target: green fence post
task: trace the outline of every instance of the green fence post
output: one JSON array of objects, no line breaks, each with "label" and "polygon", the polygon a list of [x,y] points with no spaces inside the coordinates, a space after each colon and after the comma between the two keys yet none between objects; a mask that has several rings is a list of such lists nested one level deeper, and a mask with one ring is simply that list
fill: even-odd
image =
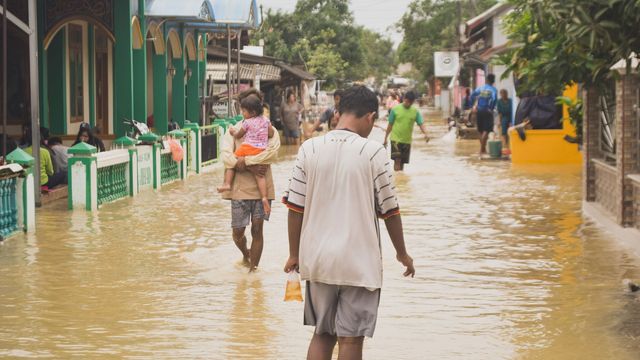
[{"label": "green fence post", "polygon": [[139,144],[137,140],[127,136],[124,136],[114,140],[113,145],[117,148],[124,149],[128,149],[129,156],[128,177],[128,191],[130,196],[135,196],[139,193],[138,170],[138,150],[135,145]]},{"label": "green fence post", "polygon": [[159,136],[151,132],[140,136],[138,138],[143,144],[152,145],[153,176],[153,189],[160,189],[161,185],[161,171],[160,144],[157,142],[161,139]]},{"label": "green fence post", "polygon": [[184,128],[190,129],[188,136],[190,136],[190,142],[189,140],[190,147],[189,151],[191,156],[191,164],[188,166],[195,170],[198,175],[200,173],[201,165],[201,153],[200,138],[201,140],[200,131],[200,126],[196,123],[187,123]]},{"label": "green fence post", "polygon": [[19,148],[18,148],[7,155],[7,162],[11,164],[16,164],[20,166],[24,172],[24,176],[18,177],[16,185],[16,192],[15,196],[17,211],[18,228],[26,232],[31,232],[35,231],[35,206],[34,179],[32,171],[34,162],[34,158]]},{"label": "green fence post", "polygon": [[89,211],[95,211],[98,207],[97,178],[97,156],[96,158],[97,148],[86,143],[82,142],[68,149],[68,153],[73,156],[68,161],[68,186],[69,190],[68,203],[69,209],[84,208]]}]

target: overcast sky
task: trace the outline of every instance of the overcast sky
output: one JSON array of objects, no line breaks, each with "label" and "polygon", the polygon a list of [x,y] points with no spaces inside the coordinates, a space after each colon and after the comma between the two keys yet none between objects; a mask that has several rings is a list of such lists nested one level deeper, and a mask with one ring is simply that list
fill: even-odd
[{"label": "overcast sky", "polygon": [[[351,0],[350,8],[354,14],[356,23],[376,31],[393,39],[396,45],[402,40],[402,35],[389,28],[395,25],[405,12],[407,7],[411,2],[411,0]],[[263,5],[265,13],[268,8],[284,10],[290,12],[295,9],[296,0],[258,0],[258,4]]]}]

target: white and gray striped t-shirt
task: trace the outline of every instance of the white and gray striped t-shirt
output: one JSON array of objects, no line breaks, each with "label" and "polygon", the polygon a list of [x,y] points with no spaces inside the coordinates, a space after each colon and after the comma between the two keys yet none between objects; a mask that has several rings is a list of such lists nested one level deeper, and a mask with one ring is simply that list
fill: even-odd
[{"label": "white and gray striped t-shirt", "polygon": [[399,214],[399,208],[388,153],[380,143],[363,138],[355,133],[345,130],[335,130],[324,136],[308,140],[300,147],[289,185],[283,200],[290,210],[304,213],[300,249],[300,271],[303,279],[329,284],[377,288],[382,287],[382,266],[378,217],[385,218]]}]

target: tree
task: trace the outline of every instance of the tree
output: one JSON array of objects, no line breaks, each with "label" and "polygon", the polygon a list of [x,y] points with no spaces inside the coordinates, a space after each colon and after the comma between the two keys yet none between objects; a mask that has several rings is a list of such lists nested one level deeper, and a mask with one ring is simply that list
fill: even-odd
[{"label": "tree", "polygon": [[335,85],[351,80],[361,80],[370,76],[375,76],[379,79],[391,73],[395,58],[392,42],[378,34],[353,24],[354,20],[349,7],[349,0],[298,0],[294,13],[274,12],[270,10],[266,14],[262,28],[254,38],[254,42],[264,38],[266,53],[292,63],[303,65],[309,70],[330,84]]},{"label": "tree", "polygon": [[560,93],[565,86],[574,82],[590,86],[602,87],[614,74],[609,69],[620,60],[626,59],[629,67],[632,55],[640,53],[640,35],[637,31],[637,27],[640,22],[640,0],[597,0],[591,1],[569,0],[510,0],[515,9],[506,20],[507,30],[511,42],[519,45],[499,59],[519,78],[519,91],[528,91],[536,93]]},{"label": "tree", "polygon": [[414,0],[409,6],[408,10],[397,25],[405,35],[398,51],[399,61],[412,63],[419,76],[418,80],[426,80],[432,78],[434,71],[433,52],[448,49],[457,49],[459,45],[458,25],[460,21],[464,21],[473,17],[495,4],[497,0],[454,1],[450,0]]},{"label": "tree", "polygon": [[[501,57],[500,61],[507,65],[509,72],[513,72],[518,80],[518,92],[525,92],[551,94],[560,94],[567,85],[574,83],[580,83],[588,87],[597,87],[601,94],[607,95],[611,91],[608,87],[612,78],[617,75],[609,69],[620,60],[626,60],[628,71],[631,65],[631,58],[640,53],[640,36],[637,31],[637,27],[640,22],[640,0],[595,0],[591,1],[569,0],[510,0],[515,9],[506,20],[507,30],[511,42],[519,45]],[[558,102],[568,106],[571,120],[576,127],[577,140],[581,142],[582,124],[582,102],[560,97]]]}]

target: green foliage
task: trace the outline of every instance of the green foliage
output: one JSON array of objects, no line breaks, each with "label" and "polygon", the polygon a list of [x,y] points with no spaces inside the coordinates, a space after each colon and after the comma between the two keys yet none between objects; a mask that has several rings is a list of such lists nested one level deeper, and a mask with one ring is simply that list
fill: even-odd
[{"label": "green foliage", "polygon": [[294,13],[275,12],[270,10],[266,13],[262,28],[253,38],[255,42],[264,38],[266,54],[283,59],[291,63],[305,65],[307,69],[330,84],[335,85],[351,80],[361,80],[370,76],[383,77],[391,73],[395,60],[392,42],[369,30],[354,25],[354,19],[349,7],[349,0],[298,0]]},{"label": "green foliage", "polygon": [[520,80],[519,91],[529,91],[537,93],[559,93],[567,85],[573,82],[581,83],[590,86],[600,86],[613,75],[609,69],[621,59],[629,59],[633,53],[640,53],[640,35],[637,30],[640,19],[640,0],[594,0],[590,1],[576,0],[510,0],[515,8],[506,21],[510,41],[519,45],[500,59]]},{"label": "green foliage", "polygon": [[582,143],[583,125],[583,101],[579,98],[575,99],[575,100],[569,97],[561,96],[557,98],[557,102],[559,105],[563,105],[567,107],[570,121],[576,128],[576,137],[579,143]]},{"label": "green foliage", "polygon": [[433,76],[434,68],[433,52],[448,49],[457,49],[459,45],[458,24],[472,18],[495,4],[497,0],[473,0],[469,1],[435,0],[413,0],[403,18],[399,21],[398,26],[404,33],[404,38],[398,50],[399,62],[404,63],[412,63],[419,76],[418,80],[427,80]]}]

